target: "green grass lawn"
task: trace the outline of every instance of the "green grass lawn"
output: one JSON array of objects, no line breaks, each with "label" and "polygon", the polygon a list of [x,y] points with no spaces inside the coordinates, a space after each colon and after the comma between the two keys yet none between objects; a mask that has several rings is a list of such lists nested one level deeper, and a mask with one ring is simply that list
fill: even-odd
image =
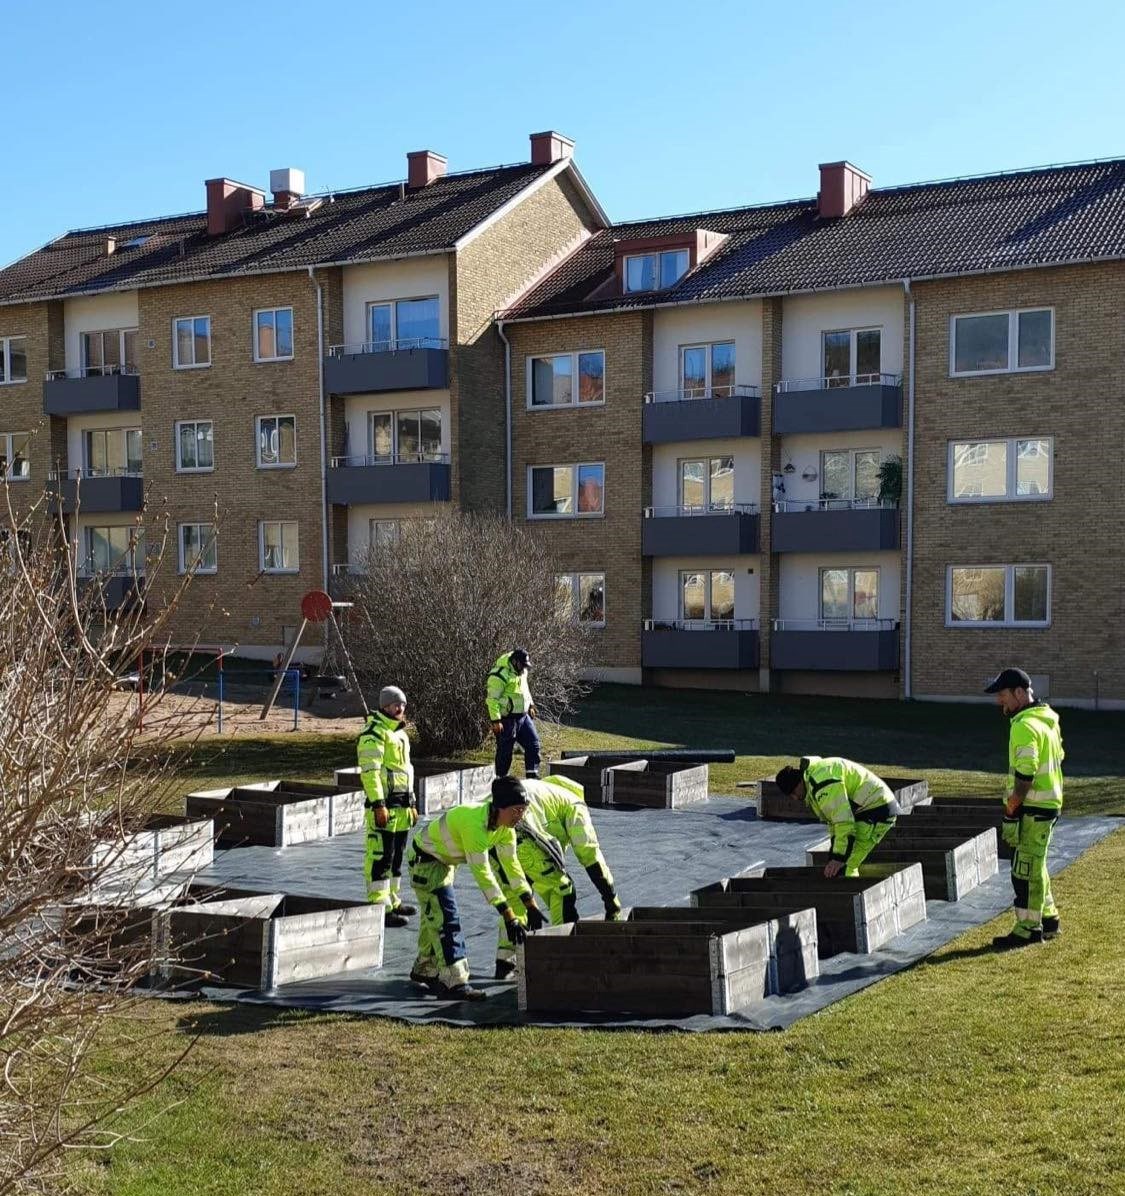
[{"label": "green grass lawn", "polygon": [[[189,1060],[157,1094],[118,1119],[119,1128],[145,1127],[110,1154],[72,1158],[69,1178],[87,1196],[190,1196],[544,1193],[590,1196],[697,1192],[757,1195],[877,1196],[902,1193],[1026,1196],[1120,1193],[1125,1161],[1120,1109],[1125,1098],[1125,937],[1119,933],[1125,834],[1118,832],[1062,874],[1056,885],[1066,933],[1053,943],[998,957],[988,947],[1006,918],[971,931],[916,966],[777,1034],[693,1035],[527,1029],[472,1031],[404,1026],[381,1020],[199,1004],[144,1003],[145,1018],[172,1031],[159,1049],[171,1054],[189,1033],[201,1036]],[[939,792],[1000,793],[1006,727],[993,709],[658,693],[605,687],[589,701],[551,747],[653,742],[735,747],[738,762],[714,770],[717,792],[764,773],[801,752],[844,753],[901,775],[926,776]],[[184,790],[240,776],[324,777],[351,752],[346,739],[297,735],[205,745]],[[1121,716],[1063,713],[1070,812],[1125,811]],[[127,1065],[109,1042],[101,1055],[106,1075]]]}]

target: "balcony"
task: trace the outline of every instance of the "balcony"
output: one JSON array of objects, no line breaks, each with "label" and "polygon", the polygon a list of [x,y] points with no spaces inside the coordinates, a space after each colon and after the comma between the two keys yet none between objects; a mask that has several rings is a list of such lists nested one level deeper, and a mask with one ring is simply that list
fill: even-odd
[{"label": "balcony", "polygon": [[646,393],[642,419],[642,437],[645,444],[669,443],[701,439],[760,436],[760,390],[754,386],[734,385]]},{"label": "balcony", "polygon": [[642,666],[648,668],[753,669],[759,666],[759,633],[757,620],[735,619],[716,621],[691,620],[670,622],[646,620],[642,635]]},{"label": "balcony", "polygon": [[695,556],[738,555],[759,552],[759,518],[757,506],[750,504],[733,504],[720,507],[691,507],[677,506],[645,508],[642,530],[642,556]]},{"label": "balcony", "polygon": [[85,514],[140,512],[144,504],[144,483],[142,474],[122,470],[99,473],[77,470],[64,473],[51,472],[47,488],[52,513],[59,512],[60,506],[63,514],[74,514],[79,508]]},{"label": "balcony", "polygon": [[119,367],[95,367],[49,372],[44,383],[44,412],[49,415],[68,416],[97,413],[140,410],[140,378],[133,366]]},{"label": "balcony", "polygon": [[830,500],[788,500],[775,503],[771,523],[772,551],[777,552],[845,552],[894,550],[899,548],[899,519],[897,505],[876,500]]},{"label": "balcony", "polygon": [[898,625],[896,619],[851,620],[829,620],[806,621],[774,620],[770,644],[771,668],[779,670],[838,671],[895,671],[898,667]]},{"label": "balcony", "polygon": [[900,376],[889,374],[869,374],[840,377],[787,380],[777,383],[774,400],[772,425],[774,434],[818,433],[902,427],[902,388]]},{"label": "balcony", "polygon": [[327,497],[329,503],[345,505],[449,501],[451,497],[451,470],[448,454],[422,456],[396,457],[348,456],[332,458],[327,478]]},{"label": "balcony", "polygon": [[80,596],[84,601],[91,600],[97,605],[97,599],[91,592],[94,587],[101,586],[101,600],[107,612],[122,610],[144,602],[145,576],[127,572],[117,572],[97,574],[88,573],[79,574],[77,581]]},{"label": "balcony", "polygon": [[361,344],[332,346],[324,360],[324,385],[327,393],[338,395],[448,388],[449,354],[446,340],[434,338],[420,338],[410,340],[371,342]]}]

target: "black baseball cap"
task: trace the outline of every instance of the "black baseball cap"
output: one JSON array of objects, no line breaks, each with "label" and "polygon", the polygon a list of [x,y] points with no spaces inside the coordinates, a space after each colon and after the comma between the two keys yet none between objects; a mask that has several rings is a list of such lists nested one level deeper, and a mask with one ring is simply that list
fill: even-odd
[{"label": "black baseball cap", "polygon": [[787,796],[791,796],[803,779],[800,769],[788,765],[780,769],[775,778],[775,782],[780,790]]},{"label": "black baseball cap", "polygon": [[993,694],[1005,689],[1023,688],[1029,691],[1032,686],[1031,677],[1020,668],[1010,667],[1002,670],[985,688],[984,693]]}]

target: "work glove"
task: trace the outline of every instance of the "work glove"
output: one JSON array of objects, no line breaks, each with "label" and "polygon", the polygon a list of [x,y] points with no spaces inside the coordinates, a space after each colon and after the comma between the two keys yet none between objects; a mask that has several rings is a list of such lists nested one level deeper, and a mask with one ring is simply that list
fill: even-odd
[{"label": "work glove", "polygon": [[511,910],[505,907],[505,911],[501,914],[509,941],[514,945],[522,944],[526,938],[527,930],[523,924],[519,922]]},{"label": "work glove", "polygon": [[843,871],[845,867],[845,862],[838,859],[830,859],[825,865],[823,872],[824,878],[833,878]]},{"label": "work glove", "polygon": [[534,719],[538,717],[537,709],[534,704],[529,706],[527,713],[530,717]]},{"label": "work glove", "polygon": [[491,723],[492,733],[496,736],[502,735],[503,725],[500,720],[496,720]]},{"label": "work glove", "polygon": [[389,819],[389,815],[388,810],[385,804],[380,802],[374,806],[374,820],[376,825],[379,829],[383,829],[387,826]]},{"label": "work glove", "polygon": [[530,931],[537,931],[547,925],[547,920],[535,901],[533,895],[528,894],[523,897],[527,915],[527,926]]},{"label": "work glove", "polygon": [[1018,816],[1012,817],[1005,816],[1002,821],[1001,826],[1001,839],[1004,844],[1014,849],[1018,847],[1019,837],[1019,824],[1020,820]]},{"label": "work glove", "polygon": [[416,805],[412,805],[408,807],[409,815],[409,822],[412,827],[418,822],[418,811]]},{"label": "work glove", "polygon": [[586,868],[586,872],[602,899],[605,911],[605,917],[607,921],[619,921],[622,908],[611,879],[599,863],[594,863]]}]

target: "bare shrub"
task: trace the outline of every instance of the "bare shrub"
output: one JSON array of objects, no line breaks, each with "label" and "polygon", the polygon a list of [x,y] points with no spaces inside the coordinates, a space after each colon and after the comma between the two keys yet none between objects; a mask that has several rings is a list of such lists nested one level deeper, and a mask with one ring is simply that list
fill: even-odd
[{"label": "bare shrub", "polygon": [[382,685],[396,684],[406,691],[421,753],[439,755],[479,747],[489,731],[484,698],[486,676],[500,654],[518,645],[527,648],[534,663],[530,681],[537,708],[543,717],[558,719],[582,692],[581,676],[593,661],[591,634],[560,599],[555,576],[562,571],[542,536],[499,517],[458,514],[424,524],[404,525],[397,544],[371,550],[359,564],[365,573],[349,577],[345,596],[356,603],[347,636],[359,677],[372,707]]}]

